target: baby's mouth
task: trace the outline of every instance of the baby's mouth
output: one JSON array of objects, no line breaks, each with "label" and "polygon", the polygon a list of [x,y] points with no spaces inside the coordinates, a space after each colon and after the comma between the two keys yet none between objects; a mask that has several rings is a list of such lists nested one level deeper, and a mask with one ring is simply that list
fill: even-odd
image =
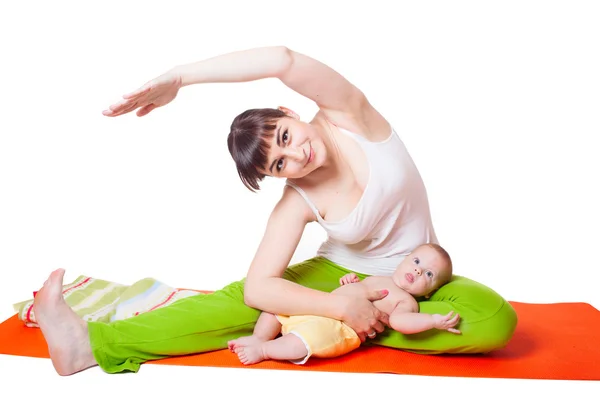
[{"label": "baby's mouth", "polygon": [[414,278],[412,274],[408,273],[405,274],[405,278],[409,283],[413,283],[414,282]]}]

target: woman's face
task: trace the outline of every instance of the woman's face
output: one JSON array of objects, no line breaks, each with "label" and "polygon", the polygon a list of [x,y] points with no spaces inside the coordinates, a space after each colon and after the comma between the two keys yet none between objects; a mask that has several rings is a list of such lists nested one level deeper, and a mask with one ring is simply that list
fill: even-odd
[{"label": "woman's face", "polygon": [[304,177],[318,168],[323,165],[326,159],[326,149],[323,141],[315,127],[309,124],[292,117],[285,117],[279,119],[276,125],[273,138],[268,140],[271,140],[267,164],[263,167],[266,175],[277,177],[297,179]]}]

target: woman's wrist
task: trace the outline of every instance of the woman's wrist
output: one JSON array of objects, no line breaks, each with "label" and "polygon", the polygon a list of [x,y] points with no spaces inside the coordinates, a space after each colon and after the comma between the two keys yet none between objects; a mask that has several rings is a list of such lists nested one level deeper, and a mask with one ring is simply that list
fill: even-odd
[{"label": "woman's wrist", "polygon": [[185,65],[179,65],[169,69],[168,73],[176,77],[179,82],[180,88],[197,83],[193,81],[192,74],[190,74],[190,70],[189,66]]},{"label": "woman's wrist", "polygon": [[329,307],[327,311],[328,317],[334,319],[341,321],[345,319],[346,315],[347,305],[348,301],[347,297],[333,294],[330,294],[331,300],[327,303]]}]

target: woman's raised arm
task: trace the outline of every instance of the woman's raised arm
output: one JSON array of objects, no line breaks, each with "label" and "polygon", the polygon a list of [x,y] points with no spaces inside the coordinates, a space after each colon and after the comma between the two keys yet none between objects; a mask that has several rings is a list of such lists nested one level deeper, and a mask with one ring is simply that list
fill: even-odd
[{"label": "woman's raised arm", "polygon": [[181,87],[199,83],[244,82],[268,78],[278,78],[287,86],[298,93],[314,101],[323,111],[335,111],[352,114],[357,112],[368,103],[363,94],[340,74],[326,65],[312,58],[282,46],[256,48],[229,53],[189,64],[178,66],[148,82],[135,91],[123,96],[123,100],[112,105],[102,113],[107,116],[118,116],[138,109],[137,116],[144,116],[155,108],[168,104],[173,100]]}]

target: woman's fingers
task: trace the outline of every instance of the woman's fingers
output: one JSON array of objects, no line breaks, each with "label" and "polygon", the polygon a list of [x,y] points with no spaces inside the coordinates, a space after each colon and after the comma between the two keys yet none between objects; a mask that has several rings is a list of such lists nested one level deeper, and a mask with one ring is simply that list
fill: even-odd
[{"label": "woman's fingers", "polygon": [[385,289],[381,290],[372,291],[367,298],[370,301],[375,301],[380,300],[387,296],[389,293],[389,291]]},{"label": "woman's fingers", "polygon": [[111,110],[113,112],[118,112],[119,108],[121,108],[127,102],[118,102],[120,103],[116,103],[109,106],[109,110]]},{"label": "woman's fingers", "polygon": [[140,95],[146,95],[145,91],[141,92],[128,95],[123,96],[125,100],[122,100],[114,104],[110,105],[108,109],[103,111],[103,114],[109,116],[115,116],[123,114],[137,108],[139,104],[146,104],[150,103]]},{"label": "woman's fingers", "polygon": [[117,115],[120,115],[128,113],[134,110],[139,107],[138,103],[131,103],[131,104],[124,106],[118,110]]},{"label": "woman's fingers", "polygon": [[156,105],[152,103],[153,104],[149,104],[139,109],[136,114],[139,117],[141,117],[146,115],[157,107]]},{"label": "woman's fingers", "polygon": [[371,327],[378,333],[382,333],[385,329],[385,325],[382,322],[378,321]]},{"label": "woman's fingers", "polygon": [[127,101],[124,101],[117,103],[110,106],[108,111],[112,114],[122,114],[125,109],[129,108],[132,104],[136,104],[135,102]]},{"label": "woman's fingers", "polygon": [[378,331],[381,332],[386,328],[383,325],[385,325],[389,326],[389,315],[378,310],[375,316],[376,317],[379,324],[383,324],[382,325],[382,330]]},{"label": "woman's fingers", "polygon": [[181,78],[173,73],[166,73],[146,83],[137,89],[129,93],[124,94],[121,101],[110,106],[109,109],[103,111],[104,116],[116,116],[128,113],[136,109],[140,108],[137,113],[138,116],[144,116],[156,108],[166,105],[176,97],[178,91],[181,86]]},{"label": "woman's fingers", "polygon": [[132,92],[128,93],[124,95],[123,96],[124,99],[130,99],[139,95],[144,94],[152,89],[153,86],[152,82],[149,82],[144,85],[138,89]]}]

